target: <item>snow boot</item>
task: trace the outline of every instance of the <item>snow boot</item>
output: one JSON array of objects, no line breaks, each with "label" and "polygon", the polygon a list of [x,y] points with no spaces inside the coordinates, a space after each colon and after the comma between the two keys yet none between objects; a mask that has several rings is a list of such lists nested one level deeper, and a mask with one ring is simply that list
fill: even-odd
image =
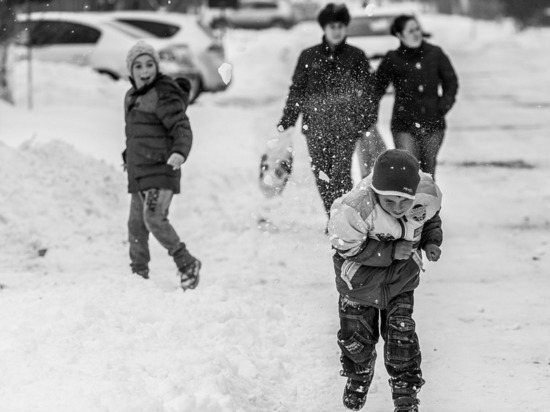
[{"label": "snow boot", "polygon": [[415,394],[409,396],[405,396],[394,399],[394,405],[395,407],[394,412],[419,412],[418,405],[421,402],[417,399]]},{"label": "snow boot", "polygon": [[133,270],[133,272],[132,273],[141,277],[145,279],[149,279],[149,269],[143,269],[139,270]]},{"label": "snow boot", "polygon": [[195,289],[200,281],[199,272],[201,267],[201,263],[198,259],[194,258],[193,262],[186,267],[178,269],[178,275],[180,278],[180,282],[181,288],[185,291],[189,289]]},{"label": "snow boot", "polygon": [[345,407],[353,411],[358,411],[363,408],[365,404],[368,390],[368,386],[366,382],[358,380],[354,380],[349,377],[344,389],[343,398],[343,403]]}]

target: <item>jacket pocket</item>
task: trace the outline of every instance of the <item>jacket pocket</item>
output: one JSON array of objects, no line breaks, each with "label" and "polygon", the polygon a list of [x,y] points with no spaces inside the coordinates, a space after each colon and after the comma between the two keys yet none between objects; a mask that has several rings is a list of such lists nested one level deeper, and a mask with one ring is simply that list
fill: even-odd
[{"label": "jacket pocket", "polygon": [[135,155],[135,162],[137,166],[147,166],[161,164],[167,161],[169,152],[166,140],[162,138],[136,138],[134,149]]}]

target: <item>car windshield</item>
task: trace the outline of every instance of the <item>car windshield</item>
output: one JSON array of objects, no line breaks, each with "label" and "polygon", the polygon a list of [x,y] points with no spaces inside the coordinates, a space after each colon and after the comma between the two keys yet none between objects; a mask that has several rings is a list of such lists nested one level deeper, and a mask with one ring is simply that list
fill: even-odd
[{"label": "car windshield", "polygon": [[173,24],[158,22],[149,20],[126,18],[119,18],[118,21],[140,29],[146,31],[151,34],[157,37],[164,38],[169,38],[175,35],[179,31],[179,27]]},{"label": "car windshield", "polygon": [[359,17],[353,17],[350,22],[348,29],[348,36],[351,37],[374,36],[379,36],[390,35],[390,28],[395,16],[361,16]]}]

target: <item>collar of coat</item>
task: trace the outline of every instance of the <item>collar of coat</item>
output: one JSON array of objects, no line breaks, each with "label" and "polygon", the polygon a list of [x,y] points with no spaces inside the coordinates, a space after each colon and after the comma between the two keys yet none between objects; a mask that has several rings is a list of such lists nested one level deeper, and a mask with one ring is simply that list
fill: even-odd
[{"label": "collar of coat", "polygon": [[334,46],[334,50],[333,48],[332,50],[326,38],[326,36],[323,36],[322,39],[323,52],[328,56],[332,54],[333,55],[337,55],[341,54],[346,46],[346,42],[347,38],[348,37],[344,38],[342,42]]},{"label": "collar of coat", "polygon": [[140,88],[137,88],[136,85],[135,80],[131,77],[129,78],[132,85],[134,89],[131,93],[133,96],[138,96],[146,94],[148,91],[152,89],[160,78],[164,76],[160,71],[152,82]]},{"label": "collar of coat", "polygon": [[425,49],[425,44],[426,44],[423,40],[420,46],[416,48],[412,48],[407,46],[402,43],[401,44],[399,48],[397,49],[398,53],[405,57],[417,57],[423,54],[423,53]]}]

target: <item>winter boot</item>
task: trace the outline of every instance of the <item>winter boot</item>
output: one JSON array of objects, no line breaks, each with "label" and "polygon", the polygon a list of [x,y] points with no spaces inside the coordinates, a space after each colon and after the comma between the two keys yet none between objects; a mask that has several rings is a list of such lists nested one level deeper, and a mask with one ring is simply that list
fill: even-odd
[{"label": "winter boot", "polygon": [[147,269],[133,270],[133,274],[135,274],[145,279],[149,279],[149,269],[145,268]]},{"label": "winter boot", "polygon": [[368,386],[366,382],[358,380],[354,380],[349,377],[344,389],[343,398],[343,403],[345,407],[351,410],[355,411],[359,411],[365,404],[368,390]]},{"label": "winter boot", "polygon": [[411,394],[410,396],[405,396],[394,399],[394,403],[395,407],[394,412],[419,412],[418,405],[420,403],[415,394]]},{"label": "winter boot", "polygon": [[198,259],[194,258],[193,262],[184,268],[180,268],[178,272],[180,279],[181,288],[185,291],[188,289],[195,289],[200,281],[199,272],[201,267],[201,263]]}]

